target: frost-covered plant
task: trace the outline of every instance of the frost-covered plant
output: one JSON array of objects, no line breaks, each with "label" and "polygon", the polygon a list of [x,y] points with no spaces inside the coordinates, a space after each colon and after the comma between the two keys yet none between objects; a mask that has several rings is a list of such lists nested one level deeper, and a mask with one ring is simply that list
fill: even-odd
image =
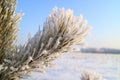
[{"label": "frost-covered plant", "polygon": [[14,43],[17,36],[16,34],[18,30],[18,27],[17,26],[19,21],[21,17],[21,14],[20,13],[16,14],[14,14],[15,9],[16,5],[15,7],[16,1],[17,0],[0,0],[0,63],[2,63],[4,58],[7,56],[4,54],[8,54],[8,52],[12,51],[14,48],[14,44],[12,43]]},{"label": "frost-covered plant", "polygon": [[81,75],[80,80],[104,80],[106,79],[102,79],[104,78],[100,75],[94,72],[90,71],[85,71],[81,73]]},{"label": "frost-covered plant", "polygon": [[[69,9],[70,10],[64,10],[64,8],[60,9],[56,8],[54,8],[52,12],[48,17],[45,22],[43,26],[43,30],[41,30],[39,29],[37,33],[36,33],[34,37],[30,38],[26,44],[22,46],[21,45],[17,46],[14,50],[10,51],[7,51],[6,57],[4,59],[0,65],[0,80],[10,80],[17,79],[17,80],[24,75],[26,75],[31,71],[40,71],[38,70],[44,67],[49,65],[48,64],[48,63],[53,60],[60,56],[62,54],[69,51],[74,50],[73,46],[75,45],[79,45],[83,43],[88,31],[91,28],[87,26],[87,21],[82,19],[82,16],[73,16],[73,11]],[[5,2],[10,2],[9,4],[13,2],[11,1],[16,1],[12,3],[14,3],[17,1],[15,0],[6,0]],[[14,19],[16,20],[12,22],[14,22],[17,24],[18,21],[20,17]],[[2,0],[1,3],[3,2],[4,3],[4,1]],[[14,20],[13,18],[15,17],[12,17],[13,21]],[[12,36],[14,35],[10,35],[8,36]],[[10,10],[12,10],[11,7]],[[12,16],[14,16],[13,13]],[[16,26],[18,26],[17,25],[13,25]],[[3,13],[2,15],[4,15]],[[9,52],[9,56],[8,54]]]}]

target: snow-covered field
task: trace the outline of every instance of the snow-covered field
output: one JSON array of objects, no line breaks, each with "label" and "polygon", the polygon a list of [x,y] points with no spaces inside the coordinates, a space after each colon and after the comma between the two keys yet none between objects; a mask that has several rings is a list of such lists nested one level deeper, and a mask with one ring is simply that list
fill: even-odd
[{"label": "snow-covered field", "polygon": [[71,52],[73,53],[68,53],[57,60],[52,62],[54,63],[52,64],[57,64],[52,67],[48,68],[44,74],[35,73],[33,78],[32,79],[30,78],[26,79],[33,80],[80,80],[81,74],[85,72],[86,71],[87,71],[97,74],[101,76],[106,80],[120,80],[120,55],[118,54],[99,54],[85,53],[75,52]]}]

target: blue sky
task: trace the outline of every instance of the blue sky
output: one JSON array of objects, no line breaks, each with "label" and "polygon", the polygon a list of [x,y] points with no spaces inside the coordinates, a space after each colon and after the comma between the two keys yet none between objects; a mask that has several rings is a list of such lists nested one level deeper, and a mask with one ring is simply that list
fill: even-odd
[{"label": "blue sky", "polygon": [[32,36],[37,32],[38,28],[38,26],[41,26],[41,29],[46,18],[51,11],[55,6],[59,8],[65,7],[63,8],[67,9],[71,9],[74,11],[74,15],[78,16],[76,15],[82,14],[85,20],[86,19],[88,21],[88,25],[92,26],[94,28],[90,31],[92,35],[92,36],[88,38],[87,37],[87,41],[89,45],[89,47],[102,47],[115,48],[119,48],[120,50],[120,0],[28,0],[18,0],[16,12],[22,12],[25,14],[22,19],[19,26],[20,28],[20,29],[19,35],[20,43],[24,43],[25,42],[27,38],[27,34],[30,33],[31,33]]}]

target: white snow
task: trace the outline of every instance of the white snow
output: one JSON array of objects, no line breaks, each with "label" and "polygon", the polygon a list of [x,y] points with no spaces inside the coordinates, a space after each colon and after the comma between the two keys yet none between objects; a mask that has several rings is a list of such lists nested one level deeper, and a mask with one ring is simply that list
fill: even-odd
[{"label": "white snow", "polygon": [[33,72],[34,76],[35,77],[31,78],[30,77],[25,80],[29,80],[27,79],[32,80],[80,80],[82,74],[87,71],[91,73],[96,75],[97,76],[102,77],[106,80],[119,80],[120,78],[119,73],[120,75],[120,55],[118,54],[99,54],[85,53],[75,52],[71,52],[73,53],[68,53],[63,56],[57,60],[52,62],[54,63],[52,64],[57,64],[52,67],[48,68],[47,67],[46,73],[43,74],[39,73],[34,73]]}]

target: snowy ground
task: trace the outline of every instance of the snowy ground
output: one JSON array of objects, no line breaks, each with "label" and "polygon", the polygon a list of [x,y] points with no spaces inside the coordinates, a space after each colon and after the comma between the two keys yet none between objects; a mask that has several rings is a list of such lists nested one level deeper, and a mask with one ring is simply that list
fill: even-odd
[{"label": "snowy ground", "polygon": [[104,79],[109,80],[120,80],[120,55],[116,54],[99,54],[85,53],[76,52],[72,53],[69,53],[63,56],[59,59],[53,62],[53,64],[57,64],[53,67],[51,67],[46,70],[46,73],[43,74],[35,73],[33,78],[28,78],[25,80],[80,80],[81,73],[85,71],[96,72],[94,73],[98,74],[104,78]]}]

